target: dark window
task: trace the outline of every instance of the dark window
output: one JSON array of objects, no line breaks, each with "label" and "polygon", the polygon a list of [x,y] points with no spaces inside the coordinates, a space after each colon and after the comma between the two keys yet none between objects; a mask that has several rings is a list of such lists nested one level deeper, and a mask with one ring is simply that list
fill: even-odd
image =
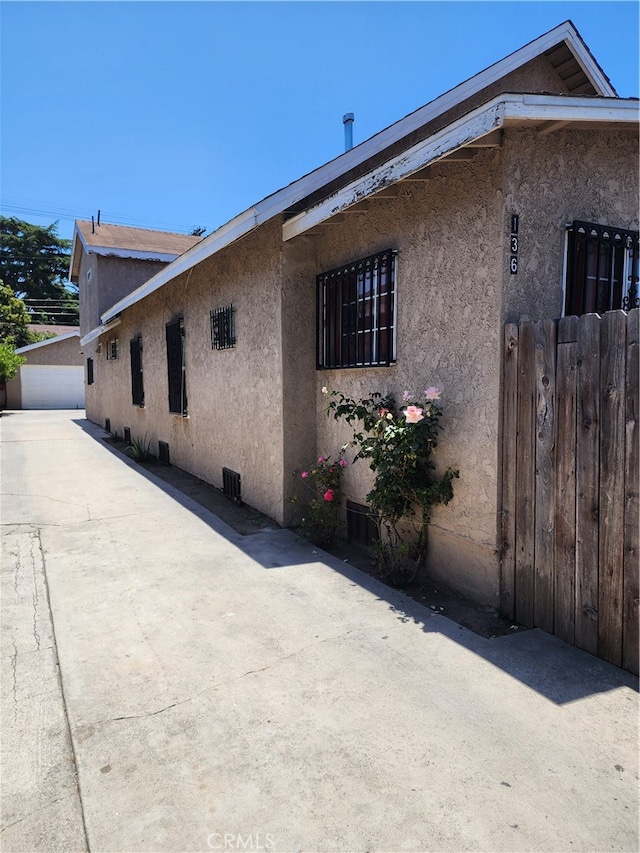
[{"label": "dark window", "polygon": [[565,316],[590,313],[603,313],[610,310],[623,309],[627,311],[638,306],[638,256],[639,232],[610,227],[575,220],[568,230],[567,272],[566,285]]},{"label": "dark window", "polygon": [[142,338],[139,336],[130,341],[131,371],[132,395],[132,404],[143,407],[144,405],[143,368],[142,367]]},{"label": "dark window", "polygon": [[387,366],[395,360],[395,306],[396,250],[387,250],[381,253],[355,262],[317,276],[317,369],[376,366]]},{"label": "dark window", "polygon": [[107,342],[107,347],[106,352],[107,356],[107,360],[114,360],[118,359],[119,351],[119,344],[118,339],[112,339]]},{"label": "dark window", "polygon": [[236,343],[235,324],[234,310],[232,304],[226,307],[217,309],[210,312],[212,349],[226,349],[235,347]]},{"label": "dark window", "polygon": [[87,360],[87,385],[92,385],[94,382],[94,367],[93,358],[89,357]]},{"label": "dark window", "polygon": [[166,325],[166,336],[168,379],[168,391],[169,411],[186,416],[187,412],[186,382],[185,369],[184,346],[185,333],[182,317]]}]

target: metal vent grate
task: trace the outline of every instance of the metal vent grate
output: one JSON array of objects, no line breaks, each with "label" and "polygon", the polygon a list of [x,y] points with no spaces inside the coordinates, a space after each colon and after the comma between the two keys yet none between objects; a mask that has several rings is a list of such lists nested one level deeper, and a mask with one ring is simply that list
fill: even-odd
[{"label": "metal vent grate", "polygon": [[158,455],[159,461],[165,464],[170,465],[170,455],[168,442],[160,441],[158,443]]},{"label": "metal vent grate", "polygon": [[122,428],[124,429],[124,439],[127,445],[131,446],[132,443],[131,438],[131,432],[130,427],[126,427]]},{"label": "metal vent grate", "polygon": [[239,505],[242,503],[241,494],[241,479],[240,474],[227,468],[223,468],[223,494]]},{"label": "metal vent grate", "polygon": [[106,418],[105,421],[105,428],[106,432],[111,433],[111,429],[110,418]]},{"label": "metal vent grate", "polygon": [[377,526],[371,511],[366,505],[361,505],[348,500],[346,504],[347,530],[348,539],[367,546],[372,545],[378,540],[378,533]]}]

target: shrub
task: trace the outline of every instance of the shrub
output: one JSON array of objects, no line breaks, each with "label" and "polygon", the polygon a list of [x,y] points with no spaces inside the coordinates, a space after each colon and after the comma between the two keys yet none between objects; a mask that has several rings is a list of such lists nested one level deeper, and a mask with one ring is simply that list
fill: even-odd
[{"label": "shrub", "polygon": [[314,465],[296,474],[314,496],[307,502],[298,528],[302,534],[315,544],[324,547],[329,546],[334,543],[338,529],[339,511],[342,500],[341,479],[342,470],[348,464],[341,456],[333,463],[330,456],[320,456]]}]

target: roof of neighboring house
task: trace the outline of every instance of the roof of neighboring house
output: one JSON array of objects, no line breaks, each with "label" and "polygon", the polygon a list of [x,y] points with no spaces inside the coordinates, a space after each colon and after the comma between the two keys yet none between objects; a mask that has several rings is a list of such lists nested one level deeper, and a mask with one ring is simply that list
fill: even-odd
[{"label": "roof of neighboring house", "polygon": [[74,330],[79,332],[79,327],[75,326],[63,325],[39,324],[28,324],[28,330],[32,332],[43,333],[51,333],[55,335],[63,335]]},{"label": "roof of neighboring house", "polygon": [[78,329],[74,328],[73,330],[39,342],[21,347],[16,349],[15,352],[20,354],[34,350],[42,347],[49,346],[74,337],[80,337],[80,333]]},{"label": "roof of neighboring house", "polygon": [[103,223],[97,224],[93,222],[77,220],[75,224],[72,255],[70,269],[70,279],[76,282],[79,270],[81,247],[86,253],[135,259],[160,261],[169,263],[202,240],[201,236],[189,235]]},{"label": "roof of neighboring house", "polygon": [[[283,239],[289,239],[397,181],[409,178],[437,160],[460,153],[460,149],[471,146],[483,147],[500,145],[501,130],[506,124],[518,122],[545,128],[547,132],[569,123],[621,122],[638,121],[638,103],[617,98],[615,90],[571,22],[567,21],[523,47],[357,146],[259,202],[218,229],[105,312],[101,318],[103,325],[113,321],[119,313],[275,216],[284,214]],[[447,122],[446,115],[522,66],[540,57],[547,62],[564,95],[540,95],[504,94],[496,96],[458,118]],[[91,332],[92,337],[101,333],[99,328]]]}]

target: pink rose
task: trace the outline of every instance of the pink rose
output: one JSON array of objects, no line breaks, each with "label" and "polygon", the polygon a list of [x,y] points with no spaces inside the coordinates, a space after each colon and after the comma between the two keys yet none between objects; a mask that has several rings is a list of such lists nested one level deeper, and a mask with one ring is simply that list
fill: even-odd
[{"label": "pink rose", "polygon": [[326,457],[320,456],[318,458],[318,464],[322,464],[326,461],[325,458]]},{"label": "pink rose", "polygon": [[308,471],[303,471],[300,476],[301,476],[302,479],[308,478],[309,474]]},{"label": "pink rose", "polygon": [[402,413],[406,416],[405,417],[407,423],[417,423],[423,419],[423,411],[421,408],[414,406],[408,406],[406,410]]},{"label": "pink rose", "polygon": [[440,398],[441,392],[437,387],[431,386],[424,391],[425,399],[428,401],[436,400]]},{"label": "pink rose", "polygon": [[346,460],[342,459],[340,459],[338,465],[342,468],[346,467],[348,464],[348,462]]},{"label": "pink rose", "polygon": [[334,492],[332,489],[328,489],[324,494],[323,497],[325,501],[329,502],[333,501],[334,497]]},{"label": "pink rose", "polygon": [[402,398],[404,402],[408,402],[410,400],[412,395],[407,391],[405,390],[402,395]]}]

